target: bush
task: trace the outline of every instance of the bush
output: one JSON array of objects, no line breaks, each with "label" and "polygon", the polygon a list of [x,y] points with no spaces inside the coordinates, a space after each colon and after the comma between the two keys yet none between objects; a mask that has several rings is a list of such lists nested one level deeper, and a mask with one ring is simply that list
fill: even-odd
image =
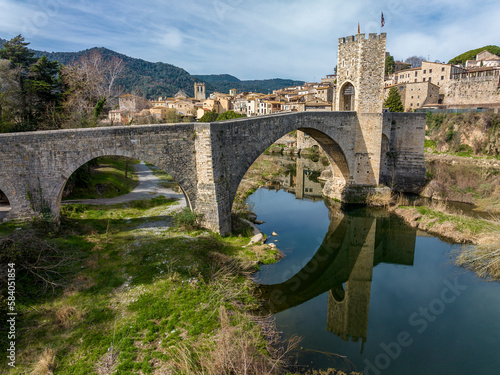
[{"label": "bush", "polygon": [[201,223],[203,215],[202,214],[198,214],[193,211],[187,207],[180,212],[174,215],[174,221],[177,226],[184,229],[189,230],[195,230],[201,228]]}]

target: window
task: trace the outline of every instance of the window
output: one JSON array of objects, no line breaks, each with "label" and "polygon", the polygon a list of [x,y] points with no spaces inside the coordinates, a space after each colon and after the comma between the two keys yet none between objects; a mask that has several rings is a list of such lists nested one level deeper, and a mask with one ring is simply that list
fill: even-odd
[{"label": "window", "polygon": [[431,82],[432,77],[429,77],[428,81]]},{"label": "window", "polygon": [[444,66],[443,68],[442,66],[441,71],[444,72],[445,70]]},{"label": "window", "polygon": [[441,76],[441,80],[444,80],[444,76]]},{"label": "window", "polygon": [[429,74],[433,73],[432,72],[432,69],[429,69]]},{"label": "window", "polygon": [[416,70],[415,73],[415,77],[417,77],[418,72]]},{"label": "window", "polygon": [[424,69],[423,74],[426,74],[426,70],[425,71]]},{"label": "window", "polygon": [[423,82],[427,81],[426,80],[425,76],[423,79]]}]

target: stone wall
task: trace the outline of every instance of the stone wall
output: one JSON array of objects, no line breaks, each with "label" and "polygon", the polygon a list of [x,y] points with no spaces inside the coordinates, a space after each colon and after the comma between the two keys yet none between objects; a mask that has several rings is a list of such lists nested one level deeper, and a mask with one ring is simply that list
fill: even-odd
[{"label": "stone wall", "polygon": [[425,128],[426,114],[416,113],[384,113],[383,120],[383,132],[381,152],[381,161],[380,182],[394,190],[404,192],[415,193],[419,193],[425,184],[426,177],[424,172],[426,172],[424,155]]},{"label": "stone wall", "polygon": [[490,77],[478,77],[455,79],[450,81],[447,85],[442,87],[444,93],[443,102],[444,105],[468,105],[495,104],[500,106],[500,84],[498,76],[494,76]]}]

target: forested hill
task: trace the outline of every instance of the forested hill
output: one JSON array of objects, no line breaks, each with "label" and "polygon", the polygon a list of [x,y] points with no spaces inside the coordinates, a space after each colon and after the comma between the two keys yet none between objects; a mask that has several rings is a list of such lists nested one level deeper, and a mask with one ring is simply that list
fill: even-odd
[{"label": "forested hill", "polygon": [[51,60],[56,60],[63,64],[67,64],[73,61],[76,61],[82,57],[96,51],[101,53],[104,59],[115,57],[122,59],[125,64],[125,69],[119,79],[117,79],[116,84],[121,87],[123,92],[130,93],[149,98],[155,98],[159,96],[174,96],[181,88],[189,95],[193,95],[195,78],[183,69],[170,64],[160,62],[154,63],[124,55],[105,48],[94,48],[78,52],[50,52],[35,51],[35,56],[38,57],[44,54]]},{"label": "forested hill", "polygon": [[[207,94],[215,91],[228,93],[230,89],[234,88],[241,92],[258,92],[267,93],[284,87],[302,84],[304,82],[282,79],[258,80],[250,80],[242,81],[235,77],[227,74],[219,75],[205,75],[193,76],[183,69],[170,64],[159,62],[154,63],[139,59],[130,57],[108,49],[96,47],[78,52],[49,52],[33,50],[35,57],[40,57],[44,54],[51,60],[56,60],[63,64],[67,64],[95,51],[100,52],[105,59],[115,57],[121,58],[125,64],[125,69],[121,76],[116,83],[124,92],[142,96],[152,99],[161,96],[174,96],[181,88],[190,96],[194,95],[193,85],[195,81],[204,81],[207,85]],[[6,40],[0,37],[0,49]]]},{"label": "forested hill", "polygon": [[496,55],[500,55],[500,47],[492,45],[487,46],[468,51],[462,54],[457,56],[449,61],[449,64],[461,64],[465,65],[466,61],[469,60],[474,60],[477,54],[485,50],[487,50],[491,53],[495,54]]},{"label": "forested hill", "polygon": [[236,77],[226,74],[222,74],[218,75],[197,75],[196,77],[207,83],[207,92],[215,91],[227,93],[231,89],[235,88],[240,92],[258,92],[267,93],[279,89],[291,86],[302,85],[305,81],[297,81],[286,79],[279,79],[279,78],[264,80],[240,80]]}]

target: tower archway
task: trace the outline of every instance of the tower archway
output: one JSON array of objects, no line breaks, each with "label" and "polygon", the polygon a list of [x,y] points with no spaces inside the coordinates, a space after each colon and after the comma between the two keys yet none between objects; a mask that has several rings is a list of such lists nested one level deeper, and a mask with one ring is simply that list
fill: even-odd
[{"label": "tower archway", "polygon": [[338,108],[342,111],[354,111],[355,105],[355,88],[352,83],[348,82],[346,82],[343,86],[340,92],[340,108]]}]

